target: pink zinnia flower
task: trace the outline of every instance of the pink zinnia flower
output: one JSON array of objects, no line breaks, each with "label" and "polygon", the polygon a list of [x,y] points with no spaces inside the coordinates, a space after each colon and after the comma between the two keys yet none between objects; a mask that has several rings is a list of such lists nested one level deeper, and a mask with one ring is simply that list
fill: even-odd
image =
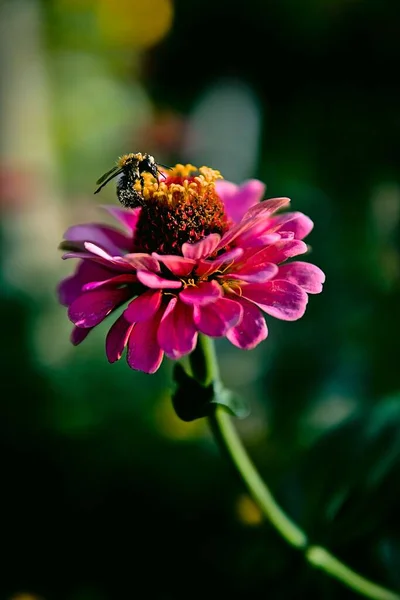
[{"label": "pink zinnia flower", "polygon": [[308,251],[303,240],[313,228],[313,222],[300,212],[275,213],[289,206],[289,198],[276,198],[261,202],[265,187],[260,181],[250,180],[239,186],[219,179],[219,172],[206,168],[177,165],[163,181],[155,182],[147,174],[144,195],[146,208],[126,209],[114,206],[106,209],[124,226],[124,232],[102,224],[79,225],[68,229],[61,247],[69,251],[62,258],[76,258],[80,260],[74,274],[60,283],[59,290],[60,301],[68,307],[68,316],[75,325],[71,338],[74,345],[82,342],[91,330],[115,310],[127,303],[126,308],[111,326],[106,339],[106,353],[110,363],[119,360],[126,346],[128,363],[131,368],[151,373],[158,370],[164,355],[176,360],[194,350],[199,332],[212,337],[224,337],[241,349],[252,349],[268,336],[268,330],[263,313],[288,321],[299,319],[304,314],[309,295],[321,292],[325,276],[317,266],[301,261],[287,261]]}]

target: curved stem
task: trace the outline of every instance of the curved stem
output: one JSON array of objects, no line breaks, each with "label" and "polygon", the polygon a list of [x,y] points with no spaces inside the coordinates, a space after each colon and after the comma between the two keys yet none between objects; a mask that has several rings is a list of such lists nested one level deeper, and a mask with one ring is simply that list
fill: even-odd
[{"label": "curved stem", "polygon": [[[288,543],[302,551],[307,562],[311,565],[322,570],[360,594],[374,600],[400,600],[400,595],[377,585],[356,573],[322,547],[309,545],[306,534],[289,518],[276,502],[269,489],[259,474],[246,451],[233,425],[230,417],[222,407],[217,406],[214,412],[209,418],[211,428],[221,447],[229,457],[253,498],[257,503],[263,514]],[[218,379],[218,366],[212,340],[201,335],[195,351],[190,355],[190,362],[193,374],[200,383],[207,384]]]},{"label": "curved stem", "polygon": [[241,442],[233,425],[230,417],[224,409],[218,407],[209,419],[212,430],[222,448],[228,453],[230,458],[240,475],[253,498],[257,503],[265,516],[275,527],[288,543],[298,548],[302,549],[307,546],[307,539],[306,535],[284,512],[276,502],[271,493],[251,461]]}]

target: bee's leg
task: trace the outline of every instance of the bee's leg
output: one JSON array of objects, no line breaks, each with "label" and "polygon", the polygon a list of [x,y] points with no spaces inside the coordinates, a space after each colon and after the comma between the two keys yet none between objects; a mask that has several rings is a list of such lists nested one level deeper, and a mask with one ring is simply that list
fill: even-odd
[{"label": "bee's leg", "polygon": [[139,180],[140,178],[141,187],[141,191],[143,196],[144,189],[144,186],[145,182],[143,176],[140,175]]}]

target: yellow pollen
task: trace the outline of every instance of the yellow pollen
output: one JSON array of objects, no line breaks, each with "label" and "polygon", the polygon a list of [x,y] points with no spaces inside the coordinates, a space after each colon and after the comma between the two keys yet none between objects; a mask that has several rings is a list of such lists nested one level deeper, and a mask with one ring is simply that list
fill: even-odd
[{"label": "yellow pollen", "polygon": [[198,168],[190,164],[183,165],[179,164],[164,173],[167,179],[180,178],[180,183],[171,182],[167,183],[163,180],[155,181],[153,176],[147,172],[142,174],[144,181],[144,188],[142,192],[140,181],[135,182],[135,190],[143,194],[145,201],[151,200],[165,204],[174,205],[174,198],[177,197],[181,203],[183,195],[189,201],[191,197],[204,194],[208,190],[215,189],[215,181],[223,178],[219,171],[205,166]]},{"label": "yellow pollen", "polygon": [[185,178],[190,177],[192,173],[197,171],[199,169],[193,165],[189,164],[189,163],[185,165],[179,163],[175,165],[175,167],[171,170],[170,171],[171,175],[174,176]]},{"label": "yellow pollen", "polygon": [[[140,214],[135,237],[135,251],[148,252],[156,251],[165,254],[180,254],[183,243],[196,243],[212,233],[216,233],[221,236],[226,232],[230,225],[230,220],[225,211],[225,207],[215,188],[215,181],[221,177],[219,171],[204,166],[197,169],[192,164],[183,165],[179,164],[172,168],[167,170],[162,169],[163,175],[157,179],[148,172],[141,173],[141,177],[134,184],[134,188],[142,200],[143,209]],[[192,281],[188,285],[195,285]]]},{"label": "yellow pollen", "polygon": [[144,157],[143,157],[142,153],[138,153],[134,154],[135,153],[131,153],[121,156],[117,162],[117,164],[120,168],[124,167],[128,159],[135,159],[139,161],[142,161]]}]

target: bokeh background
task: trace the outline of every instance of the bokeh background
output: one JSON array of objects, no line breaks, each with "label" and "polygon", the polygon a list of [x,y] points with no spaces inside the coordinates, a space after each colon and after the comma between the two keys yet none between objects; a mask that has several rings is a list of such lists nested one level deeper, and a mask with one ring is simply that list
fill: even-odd
[{"label": "bokeh background", "polygon": [[315,221],[310,259],[327,273],[325,293],[311,298],[305,318],[293,324],[269,320],[270,338],[248,354],[223,341],[217,344],[225,383],[248,399],[252,415],[237,424],[246,447],[282,505],[316,543],[324,545],[364,575],[395,589],[400,589],[400,539],[398,511],[400,496],[399,273],[400,164],[399,3],[388,0],[231,1],[223,0],[1,0],[0,7],[1,400],[0,405],[1,469],[1,543],[3,551],[0,598],[6,600],[113,600],[117,598],[181,599],[207,597],[298,599],[356,598],[355,594],[312,568],[267,525],[220,453],[203,420],[185,425],[175,417],[170,401],[171,365],[166,362],[154,377],[132,372],[123,361],[109,366],[104,353],[105,323],[77,349],[69,344],[70,323],[54,292],[58,281],[72,271],[72,263],[62,261],[57,246],[69,225],[108,219],[100,205],[116,202],[112,184],[93,197],[96,179],[124,152],[149,151],[162,163],[190,162],[212,166],[237,183],[254,176],[267,182],[267,197],[290,196],[294,210],[306,212]]}]

